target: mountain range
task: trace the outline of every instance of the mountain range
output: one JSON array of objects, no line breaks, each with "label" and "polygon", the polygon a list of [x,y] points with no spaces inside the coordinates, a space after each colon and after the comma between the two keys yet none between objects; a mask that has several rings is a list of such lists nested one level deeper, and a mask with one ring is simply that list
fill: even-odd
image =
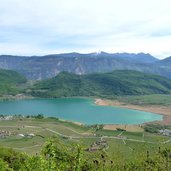
[{"label": "mountain range", "polygon": [[80,75],[92,73],[99,73],[110,72],[116,70],[134,70],[143,72],[148,73],[156,74],[167,77],[167,78],[171,78],[171,56],[163,60],[158,59],[149,54],[141,53],[136,54],[132,53],[112,53],[100,52],[98,53],[91,53],[87,54],[73,53],[58,54],[42,56],[20,56],[0,55],[0,68],[5,69],[14,70],[24,75],[27,79],[34,80],[40,80],[53,77],[61,72],[65,71],[76,74]]}]

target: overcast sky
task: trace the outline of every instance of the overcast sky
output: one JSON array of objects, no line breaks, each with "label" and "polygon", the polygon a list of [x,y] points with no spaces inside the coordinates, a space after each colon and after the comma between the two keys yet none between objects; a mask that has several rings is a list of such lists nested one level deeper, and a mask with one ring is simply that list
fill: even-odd
[{"label": "overcast sky", "polygon": [[66,52],[73,52],[75,51],[83,53],[99,51],[116,52],[130,52],[135,53],[142,52],[149,53],[160,58],[171,56],[171,0],[0,0],[0,54],[27,55],[41,55]]}]

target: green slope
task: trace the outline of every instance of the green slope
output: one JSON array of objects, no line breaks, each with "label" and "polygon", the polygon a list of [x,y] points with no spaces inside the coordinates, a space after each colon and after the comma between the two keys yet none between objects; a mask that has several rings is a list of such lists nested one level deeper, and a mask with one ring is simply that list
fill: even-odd
[{"label": "green slope", "polygon": [[110,73],[106,73],[82,75],[77,75],[65,72],[60,73],[59,75],[51,79],[46,80],[39,82],[35,84],[32,90],[32,95],[42,97],[58,97],[81,96],[92,96],[109,97],[113,97],[117,95],[132,95],[155,94],[171,94],[171,80],[165,78],[160,76],[142,73],[141,72],[120,70],[121,71],[115,71]]},{"label": "green slope", "polygon": [[14,71],[8,70],[4,70],[0,69],[0,95],[14,95],[18,93],[19,91],[18,85],[19,85],[26,82],[26,79],[18,73]]}]

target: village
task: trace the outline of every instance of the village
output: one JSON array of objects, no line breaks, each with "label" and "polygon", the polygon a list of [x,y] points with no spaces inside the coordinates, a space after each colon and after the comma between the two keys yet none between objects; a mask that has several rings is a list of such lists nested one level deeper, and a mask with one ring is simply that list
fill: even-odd
[{"label": "village", "polygon": [[103,137],[101,137],[101,139],[93,143],[86,151],[92,152],[95,151],[99,150],[108,149],[108,145],[106,139],[105,141]]},{"label": "village", "polygon": [[171,137],[171,130],[169,129],[161,129],[163,130],[159,130],[159,134],[161,134],[165,136]]}]

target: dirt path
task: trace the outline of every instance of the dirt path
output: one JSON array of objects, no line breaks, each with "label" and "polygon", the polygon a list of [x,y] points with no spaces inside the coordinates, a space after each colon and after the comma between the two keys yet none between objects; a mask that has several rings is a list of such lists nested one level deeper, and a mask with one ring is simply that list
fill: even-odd
[{"label": "dirt path", "polygon": [[43,145],[38,145],[37,143],[37,145],[25,147],[19,148],[12,148],[18,150],[22,150],[31,148],[38,147],[42,146]]},{"label": "dirt path", "polygon": [[[129,139],[125,138],[127,139],[121,137],[111,136],[103,136],[103,138],[108,139],[114,139],[121,140],[125,143],[123,144],[126,144],[125,140],[128,141],[136,142],[143,143],[158,144],[158,142],[154,142],[142,140],[132,139],[127,138]],[[87,139],[94,138],[101,138],[99,137],[91,136],[85,137],[81,137],[69,136],[65,135],[53,130],[47,128],[45,129],[56,134],[60,136],[65,137],[72,139],[76,139],[87,138]],[[171,140],[170,138],[169,140],[167,140],[163,142],[160,143],[166,144],[170,142]]]}]

